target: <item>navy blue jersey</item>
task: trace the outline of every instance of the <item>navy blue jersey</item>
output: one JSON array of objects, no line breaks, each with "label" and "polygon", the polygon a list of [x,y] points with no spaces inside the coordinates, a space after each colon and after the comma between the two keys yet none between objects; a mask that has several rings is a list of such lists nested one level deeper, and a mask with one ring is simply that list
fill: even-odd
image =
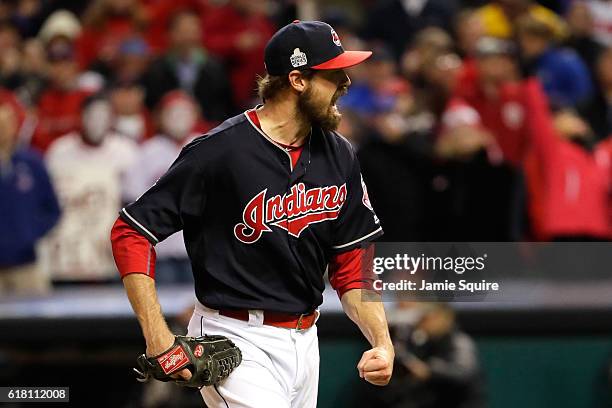
[{"label": "navy blue jersey", "polygon": [[350,144],[335,132],[313,129],[294,169],[287,151],[264,134],[245,113],[230,119],[185,147],[165,175],[136,201],[120,211],[122,219],[143,234],[154,245],[177,231],[182,230],[194,273],[197,299],[203,304],[213,309],[257,309],[298,314],[312,311],[322,303],[323,277],[329,260],[335,253],[353,249],[381,235],[382,229],[369,201],[356,156]]}]

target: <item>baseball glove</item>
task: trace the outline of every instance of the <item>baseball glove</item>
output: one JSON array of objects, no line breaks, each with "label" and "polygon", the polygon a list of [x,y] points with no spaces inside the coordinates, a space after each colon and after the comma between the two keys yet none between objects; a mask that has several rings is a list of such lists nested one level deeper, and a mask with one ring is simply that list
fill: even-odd
[{"label": "baseball glove", "polygon": [[[241,351],[234,343],[224,336],[217,335],[205,336],[198,337],[175,336],[175,342],[169,349],[157,356],[149,357],[143,354],[138,357],[137,362],[139,369],[134,369],[141,377],[136,379],[141,382],[146,382],[152,378],[164,382],[172,381],[181,386],[194,387],[200,388],[204,386],[214,385],[225,379],[242,361]],[[191,372],[192,377],[187,381],[170,377],[175,373],[186,368]]]}]

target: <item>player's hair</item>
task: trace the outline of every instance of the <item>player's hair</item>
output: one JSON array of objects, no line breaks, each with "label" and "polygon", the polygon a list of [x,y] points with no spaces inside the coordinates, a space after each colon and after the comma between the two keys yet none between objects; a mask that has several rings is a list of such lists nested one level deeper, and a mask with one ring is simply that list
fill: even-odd
[{"label": "player's hair", "polygon": [[[278,75],[280,76],[266,74],[264,77],[258,76],[257,81],[257,91],[260,98],[264,101],[275,98],[281,92],[290,87],[288,75]],[[302,70],[302,75],[309,80],[314,75],[315,71],[311,70]]]}]

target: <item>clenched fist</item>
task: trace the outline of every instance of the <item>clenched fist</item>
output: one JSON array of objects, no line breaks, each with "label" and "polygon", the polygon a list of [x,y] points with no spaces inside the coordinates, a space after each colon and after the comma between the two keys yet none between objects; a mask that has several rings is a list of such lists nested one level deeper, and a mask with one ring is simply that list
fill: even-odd
[{"label": "clenched fist", "polygon": [[363,353],[362,357],[357,366],[359,372],[359,376],[372,384],[382,386],[387,385],[390,381],[393,369],[394,353],[392,345],[385,347],[375,347]]}]

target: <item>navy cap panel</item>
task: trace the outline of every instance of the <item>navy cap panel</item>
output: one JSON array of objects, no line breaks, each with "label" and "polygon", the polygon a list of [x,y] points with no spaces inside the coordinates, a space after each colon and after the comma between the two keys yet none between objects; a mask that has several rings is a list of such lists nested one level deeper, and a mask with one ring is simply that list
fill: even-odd
[{"label": "navy cap panel", "polygon": [[312,25],[312,35],[310,38],[312,54],[311,62],[308,67],[317,65],[336,57],[344,51],[342,47],[334,44],[332,34],[333,28],[325,23],[317,22],[309,22],[303,24]]},{"label": "navy cap panel", "polygon": [[283,69],[285,73],[289,72],[293,69],[304,69],[309,67],[310,63],[309,57],[310,55],[310,44],[308,36],[304,29],[300,23],[296,23],[291,25],[295,33],[295,38],[288,39],[287,43],[284,44],[285,48],[282,58],[284,65]]},{"label": "navy cap panel", "polygon": [[[265,62],[268,73],[272,75],[279,75],[290,72],[291,69],[295,69],[291,64],[291,58],[296,48],[300,48],[302,52],[306,47],[306,36],[301,27],[297,23],[292,23],[282,28],[271,38],[266,47],[265,52]],[[306,67],[306,63],[300,66]]]}]

